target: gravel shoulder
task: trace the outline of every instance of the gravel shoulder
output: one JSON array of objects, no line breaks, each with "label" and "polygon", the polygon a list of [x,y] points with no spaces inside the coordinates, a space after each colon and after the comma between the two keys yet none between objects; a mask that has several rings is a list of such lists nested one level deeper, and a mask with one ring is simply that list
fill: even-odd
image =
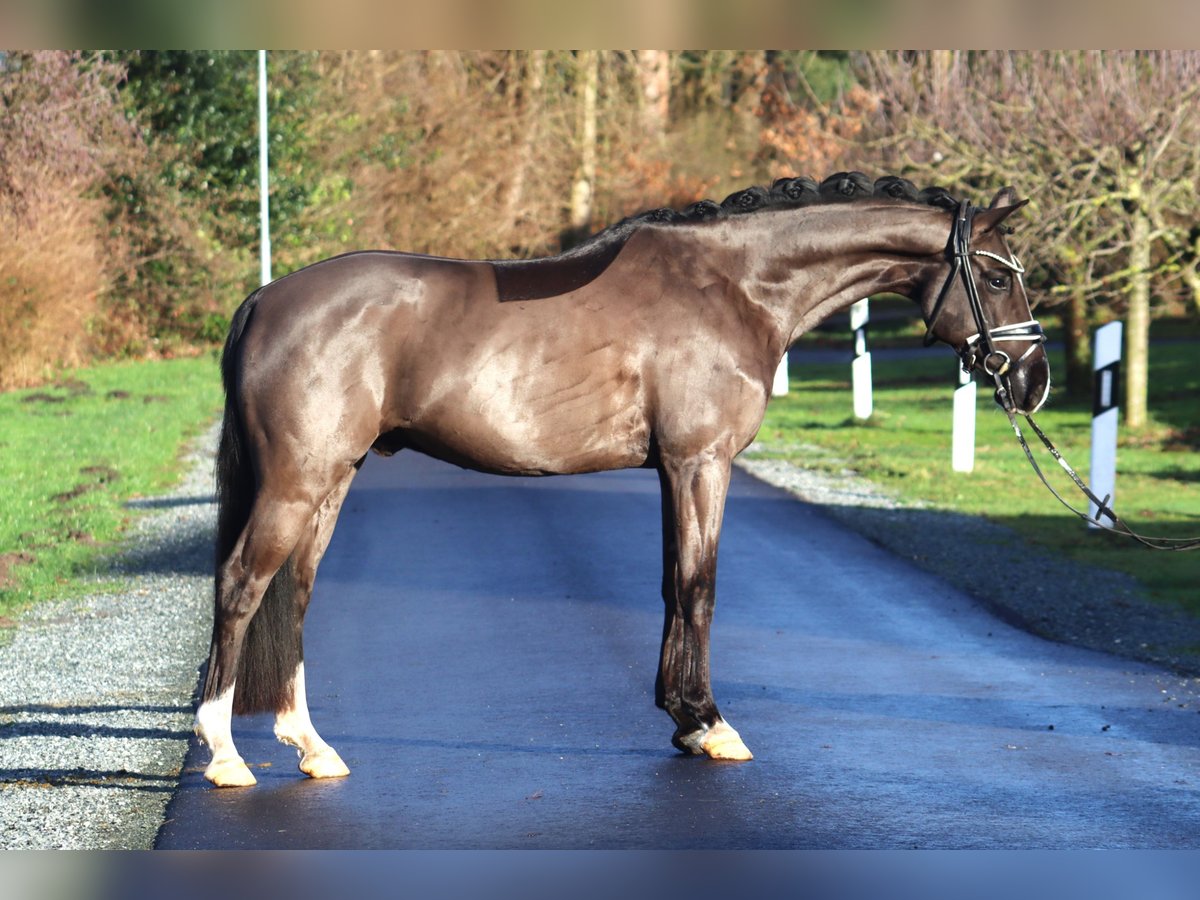
[{"label": "gravel shoulder", "polygon": [[907,504],[847,471],[835,476],[807,470],[783,460],[763,457],[766,448],[753,444],[736,462],[743,470],[804,500],[822,507],[831,517],[923,569],[935,573],[977,599],[1003,620],[1043,638],[1160,665],[1187,676],[1200,676],[1200,619],[1142,598],[1135,578],[1123,572],[1092,568],[1032,550],[1013,530],[985,519]]},{"label": "gravel shoulder", "polygon": [[217,434],[215,427],[194,444],[183,481],[168,495],[130,501],[130,508],[147,510],[111,564],[109,575],[121,580],[121,589],[38,606],[22,616],[13,637],[0,650],[0,847],[7,849],[150,849],[179,778],[191,728],[198,667],[206,652],[211,616],[211,537],[215,522],[211,469]]},{"label": "gravel shoulder", "polygon": [[[211,616],[211,537],[215,521],[211,472],[217,434],[215,427],[195,443],[184,480],[166,496],[132,501],[130,507],[148,510],[112,564],[111,574],[124,580],[121,589],[41,606],[25,614],[10,641],[0,649],[0,848],[138,849],[152,847],[181,772],[191,728],[198,669],[206,653]],[[1163,665],[1185,675],[1200,675],[1200,622],[1140,599],[1133,579],[1121,573],[1089,569],[1034,553],[1010,530],[986,521],[903,504],[848,472],[834,477],[762,456],[762,447],[752,447],[737,462],[745,471],[823,509],[836,520],[969,592],[1006,620],[1046,638]]]}]

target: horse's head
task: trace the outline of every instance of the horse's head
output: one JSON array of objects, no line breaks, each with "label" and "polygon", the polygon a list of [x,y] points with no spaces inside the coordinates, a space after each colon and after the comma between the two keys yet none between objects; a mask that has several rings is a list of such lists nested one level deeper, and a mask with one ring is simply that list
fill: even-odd
[{"label": "horse's head", "polygon": [[986,209],[972,207],[964,201],[955,211],[946,253],[946,265],[928,281],[922,304],[927,324],[926,344],[941,340],[959,351],[965,371],[981,372],[995,383],[997,402],[1007,410],[1020,413],[1036,412],[1049,396],[1050,375],[1041,326],[1033,318],[1022,278],[1023,267],[1007,248],[1001,223],[1028,201],[1017,202],[1011,187],[1001,190]]}]

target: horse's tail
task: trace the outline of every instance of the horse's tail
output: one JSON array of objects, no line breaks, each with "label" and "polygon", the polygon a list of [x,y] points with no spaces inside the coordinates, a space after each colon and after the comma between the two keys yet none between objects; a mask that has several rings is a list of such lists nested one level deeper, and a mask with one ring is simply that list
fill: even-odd
[{"label": "horse's tail", "polygon": [[[270,581],[258,609],[248,624],[237,666],[233,710],[239,714],[286,709],[292,702],[292,677],[302,657],[295,599],[295,569],[291,556]],[[239,381],[239,358],[238,347],[262,291],[254,291],[233,315],[221,362],[225,407],[216,463],[216,492],[218,507],[216,546],[216,617],[221,617],[219,590],[221,569],[229,558],[249,520],[257,492],[253,461],[238,403]]]}]

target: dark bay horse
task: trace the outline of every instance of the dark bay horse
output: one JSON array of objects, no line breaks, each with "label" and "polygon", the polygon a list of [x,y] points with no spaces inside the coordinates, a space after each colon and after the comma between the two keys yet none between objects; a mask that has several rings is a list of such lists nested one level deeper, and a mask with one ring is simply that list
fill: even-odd
[{"label": "dark bay horse", "polygon": [[507,475],[568,474],[629,467],[654,468],[661,482],[665,619],[655,699],[677,725],[672,740],[680,750],[719,759],[750,760],[750,751],[718,711],[710,685],[709,644],[718,544],[732,459],[752,441],[763,419],[774,371],[790,344],[805,330],[862,297],[883,292],[901,293],[919,304],[932,335],[959,351],[966,365],[992,378],[1006,407],[1032,413],[1048,396],[1050,370],[1020,277],[1021,266],[1006,248],[1001,223],[1021,205],[1007,188],[981,209],[890,176],[873,184],[859,173],[841,173],[818,185],[805,178],[737,192],[720,205],[704,200],[681,212],[658,210],[632,217],[558,257],[520,261],[469,261],[391,252],[358,252],[322,261],[262,287],[234,315],[221,364],[227,402],[217,464],[219,508],[214,629],[196,730],[213,752],[205,776],[218,786],[254,783],[231,738],[232,713],[273,711],[277,738],[299,749],[301,771],[318,778],[347,775],[346,765],[311,725],[306,703],[301,628],[317,570],[352,480],[370,449],[386,455],[408,448],[469,468]]}]

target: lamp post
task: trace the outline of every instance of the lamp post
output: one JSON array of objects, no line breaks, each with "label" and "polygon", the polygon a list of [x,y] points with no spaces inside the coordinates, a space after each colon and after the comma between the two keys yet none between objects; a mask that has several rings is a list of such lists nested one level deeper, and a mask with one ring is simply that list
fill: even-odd
[{"label": "lamp post", "polygon": [[267,99],[266,50],[259,50],[258,56],[259,141],[260,211],[261,282],[264,286],[272,280],[269,210],[268,159],[268,124]]}]

